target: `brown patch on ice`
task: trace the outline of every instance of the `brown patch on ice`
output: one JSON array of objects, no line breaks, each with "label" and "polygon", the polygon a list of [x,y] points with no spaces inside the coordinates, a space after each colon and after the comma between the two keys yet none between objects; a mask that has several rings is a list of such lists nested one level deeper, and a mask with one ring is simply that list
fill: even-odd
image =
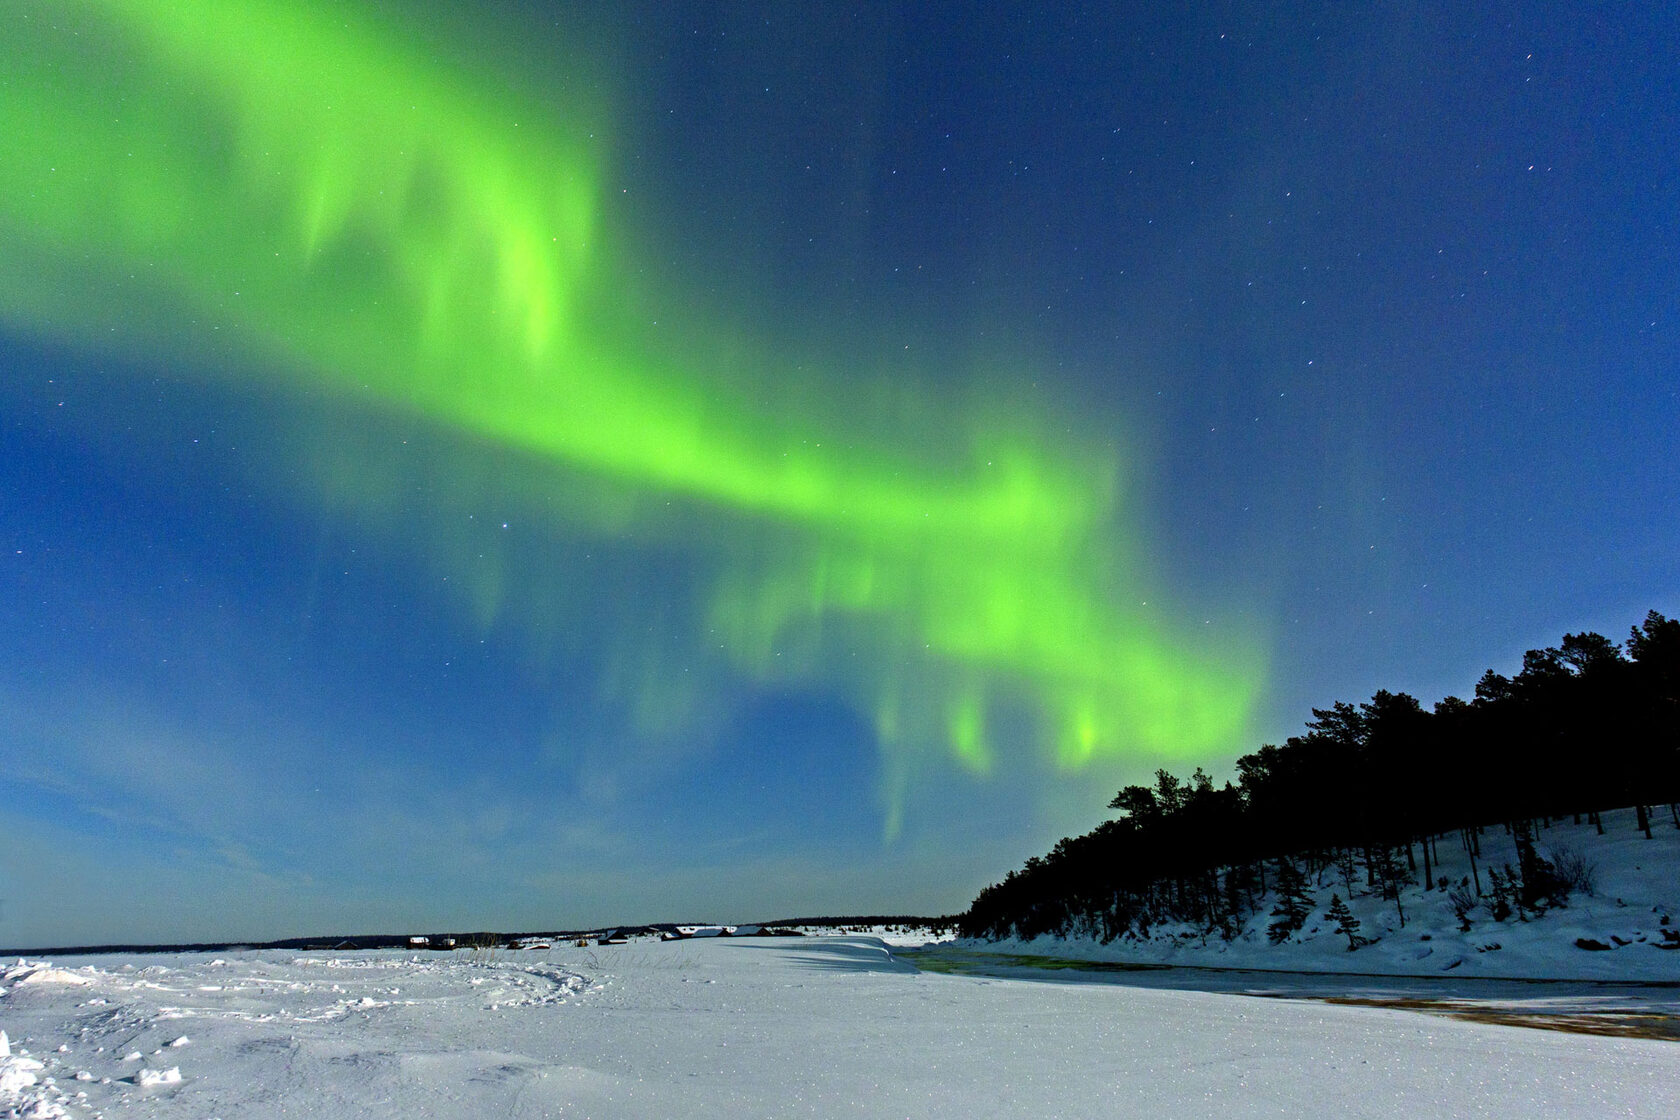
[{"label": "brown patch on ice", "polygon": [[1493,1007],[1449,999],[1344,997],[1319,997],[1325,1003],[1415,1011],[1475,1022],[1583,1034],[1680,1042],[1680,1016],[1659,1012],[1598,1011],[1575,1010],[1552,1012]]}]

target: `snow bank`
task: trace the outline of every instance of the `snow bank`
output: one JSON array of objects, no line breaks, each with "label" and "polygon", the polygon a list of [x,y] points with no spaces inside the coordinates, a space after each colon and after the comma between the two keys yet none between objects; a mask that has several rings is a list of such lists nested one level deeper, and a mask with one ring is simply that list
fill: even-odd
[{"label": "snow bank", "polygon": [[65,970],[54,968],[47,962],[29,961],[20,958],[16,963],[0,975],[0,980],[18,987],[49,984],[85,986],[92,982],[90,978]]},{"label": "snow bank", "polygon": [[0,1106],[10,1106],[15,1111],[24,1104],[30,1105],[32,1112],[41,1101],[39,1094],[28,1093],[39,1083],[39,1074],[45,1067],[43,1062],[28,1057],[26,1051],[14,1055],[7,1032],[0,1031]]},{"label": "snow bank", "polygon": [[86,986],[91,983],[91,979],[66,970],[51,968],[44,968],[31,972],[17,980],[14,985],[14,989],[23,987],[43,985]]}]

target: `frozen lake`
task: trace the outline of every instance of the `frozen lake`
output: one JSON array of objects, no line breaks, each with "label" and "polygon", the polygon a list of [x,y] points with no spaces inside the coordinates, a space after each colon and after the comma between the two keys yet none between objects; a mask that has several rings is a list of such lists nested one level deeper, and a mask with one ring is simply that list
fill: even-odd
[{"label": "frozen lake", "polygon": [[[268,1117],[1061,1116],[1243,1117],[1680,1116],[1680,1044],[1660,1038],[1677,1009],[1676,989],[1317,977],[1190,970],[1097,973],[1020,967],[943,950],[900,952],[869,936],[794,939],[717,939],[501,953],[240,953],[209,956],[67,958],[10,971],[0,1008],[13,1056],[0,1060],[0,1115],[264,1118]],[[1572,1016],[1653,1028],[1593,1035],[1500,1024],[1533,1015]]]}]

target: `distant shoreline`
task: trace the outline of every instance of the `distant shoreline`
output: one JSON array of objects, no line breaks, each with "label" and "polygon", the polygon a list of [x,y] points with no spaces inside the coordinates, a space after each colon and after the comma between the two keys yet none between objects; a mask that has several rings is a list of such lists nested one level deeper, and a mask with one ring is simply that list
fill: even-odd
[{"label": "distant shoreline", "polygon": [[[860,926],[888,926],[949,929],[955,924],[954,916],[864,915],[782,919],[760,922],[726,923],[706,922],[668,922],[597,926],[571,930],[545,930],[503,933],[498,931],[416,931],[398,934],[304,936],[267,941],[233,940],[181,943],[136,944],[122,943],[18,948],[0,948],[0,957],[35,956],[78,956],[124,954],[214,953],[244,951],[357,951],[412,948],[416,951],[448,951],[489,947],[507,948],[518,942],[535,940],[570,941],[616,936],[677,934],[682,929],[703,928],[758,929],[763,931]],[[731,933],[724,936],[776,936],[768,931],[754,934]],[[414,938],[425,938],[425,943],[415,944]]]}]

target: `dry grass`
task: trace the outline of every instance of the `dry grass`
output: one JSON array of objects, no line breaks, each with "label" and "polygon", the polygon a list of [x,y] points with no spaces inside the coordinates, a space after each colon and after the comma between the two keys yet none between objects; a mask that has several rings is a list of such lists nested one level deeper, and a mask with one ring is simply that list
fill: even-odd
[{"label": "dry grass", "polygon": [[1325,1003],[1416,1011],[1475,1022],[1583,1034],[1680,1042],[1680,1016],[1658,1012],[1579,1011],[1557,1012],[1522,1011],[1467,1004],[1459,1001],[1403,998],[1322,997]]}]

